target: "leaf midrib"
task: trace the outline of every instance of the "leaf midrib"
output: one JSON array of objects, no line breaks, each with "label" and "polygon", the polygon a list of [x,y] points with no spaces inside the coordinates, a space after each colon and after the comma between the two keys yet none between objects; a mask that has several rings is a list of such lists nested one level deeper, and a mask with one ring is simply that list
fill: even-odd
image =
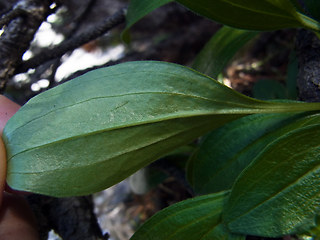
[{"label": "leaf midrib", "polygon": [[[253,12],[260,14],[271,15],[269,16],[274,16],[282,18],[286,18],[291,20],[293,19],[287,16],[275,14],[271,12],[267,12],[262,10],[258,10],[253,8],[245,7],[244,5],[240,5],[236,3],[233,1],[224,0],[224,2],[226,2],[233,6],[238,7],[238,8]],[[281,8],[276,7],[276,8],[281,9]],[[287,13],[289,13],[288,11]]]},{"label": "leaf midrib", "polygon": [[[245,215],[267,202],[270,201],[275,198],[279,195],[283,194],[284,191],[292,186],[296,183],[298,182],[314,171],[314,169],[320,168],[320,166],[318,165],[316,165],[309,170],[293,181],[286,185],[282,188],[278,190],[274,193],[264,200],[260,202],[246,211],[240,215],[237,216],[227,222],[227,224],[229,224],[238,219],[242,218]],[[303,151],[296,155],[294,155],[289,158],[288,158],[290,162],[290,160],[298,155],[298,156],[310,151],[310,149],[306,149],[308,150]],[[320,147],[320,145],[313,147],[313,149],[319,147]],[[267,172],[270,172],[274,169],[272,169]],[[280,165],[284,164],[286,163],[280,163]],[[240,198],[242,197],[238,197],[238,199]],[[255,181],[258,182],[260,181]]]},{"label": "leaf midrib", "polygon": [[[137,147],[137,145],[133,148],[128,151],[124,151],[120,152],[118,154],[111,156],[113,157],[108,158],[108,160],[111,160],[119,157],[124,155],[144,148],[149,146],[154,145],[172,138],[184,133],[184,132],[189,131],[193,129],[201,127],[207,123],[202,123],[187,129],[183,129],[180,131],[170,135],[165,136],[164,138],[156,139],[155,141],[151,142],[147,142],[142,145]],[[27,150],[22,151],[13,155],[7,160],[9,164],[11,159],[18,155],[41,147],[45,147],[50,145],[57,144],[62,142],[69,141],[77,139],[78,138],[71,138],[67,139],[63,139],[59,141],[53,142],[46,144],[27,149]],[[46,172],[54,171],[59,170],[57,167],[56,169],[48,170],[44,171],[32,172],[30,174]],[[85,165],[87,166],[98,164],[107,160],[105,158],[104,160]],[[70,169],[75,169],[83,167],[84,165],[80,165],[76,166],[71,167],[73,168],[67,168]],[[144,124],[138,125],[140,127],[144,125],[145,125],[149,124],[148,123]],[[103,133],[103,131],[95,133],[98,134]],[[127,127],[125,128],[129,128],[131,127]],[[26,174],[25,172],[22,174]]]},{"label": "leaf midrib", "polygon": [[[205,205],[211,205],[213,201],[218,200],[223,197],[222,195],[218,195],[210,198],[205,199],[201,199],[197,201],[194,201],[193,204],[198,204],[197,207],[201,206],[200,205],[201,204],[202,206]],[[167,221],[167,219],[178,215],[184,212],[186,212],[191,211],[189,210],[193,208],[193,206],[189,206],[188,208],[184,208],[183,210],[173,213],[175,214],[168,215],[160,220],[161,221],[157,221],[157,223],[151,226],[154,227],[155,227],[159,225],[163,222]],[[209,217],[214,214],[221,212],[221,209],[216,209],[217,210],[213,213],[211,212],[200,219],[204,219]],[[203,201],[204,202],[199,204],[199,201]],[[180,205],[177,207],[180,207],[181,203]],[[172,208],[171,211],[173,211]],[[160,218],[157,216],[156,216],[156,217]],[[173,234],[175,233],[174,231]],[[216,206],[214,207],[216,208]]]}]

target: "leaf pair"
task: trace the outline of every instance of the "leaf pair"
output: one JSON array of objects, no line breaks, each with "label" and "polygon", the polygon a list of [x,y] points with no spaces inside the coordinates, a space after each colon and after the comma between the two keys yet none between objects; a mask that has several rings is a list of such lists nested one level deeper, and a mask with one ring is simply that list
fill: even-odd
[{"label": "leaf pair", "polygon": [[7,181],[12,188],[53,196],[71,196],[88,194],[102,190],[122,180],[170,151],[191,141],[207,132],[235,119],[254,113],[270,113],[312,111],[320,109],[320,103],[281,103],[261,101],[249,98],[230,89],[210,78],[183,66],[161,62],[131,62],[93,71],[34,97],[10,119],[4,129],[3,136],[7,151],[8,162]]},{"label": "leaf pair", "polygon": [[[320,141],[319,137],[320,129],[320,114],[303,114],[273,114],[251,115],[229,123],[208,135],[198,151],[189,164],[188,172],[196,192],[205,195],[181,202],[161,211],[138,230],[132,239],[156,239],[158,235],[165,239],[179,239],[177,235],[182,234],[182,239],[245,239],[244,235],[252,235],[270,237],[277,237],[290,234],[303,233],[316,225],[316,217],[319,213],[320,195],[319,185],[320,181]],[[217,199],[222,193],[214,193],[231,188],[231,194],[224,193],[224,203],[217,206]],[[221,214],[221,219],[209,222],[204,221],[218,213]],[[201,230],[206,233],[188,238],[187,236]],[[207,206],[200,204],[205,198]],[[220,207],[215,212],[210,208]],[[215,231],[222,228],[224,233]],[[196,223],[202,224],[200,228]]]},{"label": "leaf pair", "polygon": [[224,221],[232,232],[275,237],[288,234],[301,233],[316,225],[315,221],[317,213],[319,215],[320,193],[319,185],[320,183],[320,142],[319,138],[320,130],[319,122],[320,118],[319,114],[302,118],[283,129],[281,129],[282,135],[274,141],[273,140],[241,174],[233,186],[232,191],[224,212]]},{"label": "leaf pair", "polygon": [[[301,114],[287,113],[281,114],[259,114],[251,115],[229,123],[207,135],[198,150],[194,153],[189,162],[187,170],[188,178],[192,185],[194,190],[198,194],[206,194],[230,189],[239,175],[260,153],[269,143],[280,137],[283,133],[283,128],[289,124],[306,115],[306,113]],[[296,127],[294,124],[292,130]]]},{"label": "leaf pair", "polygon": [[320,141],[319,137],[320,125],[320,114],[285,114],[277,115],[273,114],[253,115],[237,120],[220,128],[208,135],[197,152],[192,158],[188,168],[188,175],[197,193],[202,194],[215,192],[227,189],[232,189],[230,197],[224,211],[224,222],[232,232],[254,235],[274,237],[304,231],[313,226],[320,201],[319,179],[320,175],[319,169],[320,163]]}]

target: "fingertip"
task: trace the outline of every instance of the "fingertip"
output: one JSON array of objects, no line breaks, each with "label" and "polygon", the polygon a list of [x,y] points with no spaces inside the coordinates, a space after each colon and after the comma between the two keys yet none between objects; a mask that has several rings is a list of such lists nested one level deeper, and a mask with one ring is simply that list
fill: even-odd
[{"label": "fingertip", "polygon": [[[2,95],[0,95],[0,133],[2,136],[3,127],[4,129],[5,125],[10,118],[19,110],[20,106],[6,97]],[[3,141],[1,135],[0,137],[0,207],[2,200],[3,196],[3,192],[5,188],[6,178],[7,163],[6,154],[6,149]]]},{"label": "fingertip", "polygon": [[19,110],[20,106],[16,103],[12,101],[8,98],[2,95],[0,95],[0,132],[2,135],[2,131],[5,125],[10,118]]},{"label": "fingertip", "polygon": [[2,210],[0,213],[0,239],[13,240],[19,239],[30,240],[39,240],[36,224],[36,220],[33,214],[26,201],[23,197],[8,193],[4,193],[3,203]]}]

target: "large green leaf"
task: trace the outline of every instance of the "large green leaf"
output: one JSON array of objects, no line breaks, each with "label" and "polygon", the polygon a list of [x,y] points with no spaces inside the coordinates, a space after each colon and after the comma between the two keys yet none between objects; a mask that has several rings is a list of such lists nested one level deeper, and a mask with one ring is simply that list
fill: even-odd
[{"label": "large green leaf", "polygon": [[215,78],[222,72],[224,68],[230,60],[240,48],[244,46],[247,42],[257,35],[257,32],[249,31],[245,30],[241,30],[224,26],[216,33],[214,35],[205,46],[198,55],[195,60],[193,64],[193,68],[205,74]]},{"label": "large green leaf", "polygon": [[246,236],[240,235],[232,234],[227,231],[221,223],[221,214],[224,202],[228,196],[227,191],[215,194],[207,195],[186,200],[175,204],[161,211],[156,214],[138,229],[131,239],[132,240],[168,240],[172,239],[177,240],[244,240]]},{"label": "large green leaf", "polygon": [[319,187],[320,181],[320,140],[319,136],[320,132],[320,115],[318,114],[312,116],[308,116],[287,127],[282,136],[267,146],[247,168],[243,171],[234,185],[228,202],[225,207],[223,215],[224,222],[231,231],[237,233],[244,233],[252,235],[275,237],[284,235],[304,232],[315,225],[315,217],[319,213],[320,195],[320,191]]},{"label": "large green leaf", "polygon": [[[297,11],[293,3],[289,0],[214,0],[200,0],[196,1],[190,0],[175,0],[193,11],[208,18],[233,27],[254,30],[272,30],[286,28],[294,28],[303,27],[318,31],[319,31],[319,23],[316,21]],[[155,1],[143,0],[132,0],[129,7],[127,21],[127,27],[131,26],[145,15],[156,8],[171,1],[167,0],[159,0]]]},{"label": "large green leaf", "polygon": [[238,176],[249,163],[272,141],[281,136],[283,127],[306,115],[304,114],[294,114],[258,114],[247,116],[227,124],[215,130],[207,136],[199,148],[191,158],[188,164],[187,171],[188,178],[192,185],[194,190],[198,194],[206,194],[230,189]]},{"label": "large green leaf", "polygon": [[320,103],[280,103],[259,101],[242,95],[195,71],[178,65],[161,62],[131,62],[93,71],[41,94],[35,97],[24,106],[8,121],[3,133],[8,159],[7,181],[10,186],[16,189],[57,196],[84,195],[104,189],[122,180],[146,165],[176,148],[189,142],[208,131],[220,126],[229,121],[253,113],[269,113],[316,110],[320,109]]}]

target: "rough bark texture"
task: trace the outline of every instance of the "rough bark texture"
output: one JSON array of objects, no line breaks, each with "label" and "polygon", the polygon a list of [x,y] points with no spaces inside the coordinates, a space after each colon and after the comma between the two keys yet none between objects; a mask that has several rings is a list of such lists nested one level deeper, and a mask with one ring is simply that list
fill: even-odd
[{"label": "rough bark texture", "polygon": [[311,102],[320,102],[320,41],[315,34],[309,31],[303,29],[298,32],[296,45],[297,53],[299,61],[299,71],[297,80],[297,84],[299,89],[299,96],[300,100]]},{"label": "rough bark texture", "polygon": [[32,195],[27,198],[38,220],[39,228],[41,239],[46,240],[48,237],[48,232],[52,229],[64,239],[69,240],[104,240],[108,239],[108,235],[103,236],[100,229],[93,211],[93,205],[91,196],[83,197],[59,198],[55,198],[37,195]]},{"label": "rough bark texture", "polygon": [[8,22],[0,39],[0,91],[3,92],[5,86],[8,80],[12,77],[15,72],[16,68],[21,62],[22,56],[29,47],[32,40],[41,23],[45,20],[49,12],[50,1],[46,0],[24,0],[14,5],[13,12],[15,11],[19,13],[12,19]]},{"label": "rough bark texture", "polygon": [[34,68],[41,65],[46,62],[63,56],[67,52],[75,49],[101,36],[106,33],[113,28],[125,21],[125,9],[121,9],[112,16],[108,18],[97,26],[89,31],[85,32],[78,36],[66,40],[55,48],[44,49],[43,51],[29,60],[25,62],[19,67],[18,72],[24,72],[31,68]]}]

